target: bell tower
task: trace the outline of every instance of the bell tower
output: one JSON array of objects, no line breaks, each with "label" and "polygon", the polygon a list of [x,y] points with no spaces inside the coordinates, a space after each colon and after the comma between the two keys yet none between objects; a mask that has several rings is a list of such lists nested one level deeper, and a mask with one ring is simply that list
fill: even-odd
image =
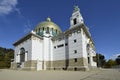
[{"label": "bell tower", "polygon": [[74,9],[72,15],[70,19],[70,28],[74,27],[78,25],[84,24],[84,21],[82,15],[80,14],[80,10],[78,6],[74,6]]}]

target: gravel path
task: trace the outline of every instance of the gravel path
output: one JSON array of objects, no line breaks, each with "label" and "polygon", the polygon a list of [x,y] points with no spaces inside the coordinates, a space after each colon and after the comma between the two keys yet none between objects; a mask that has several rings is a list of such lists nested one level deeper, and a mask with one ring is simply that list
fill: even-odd
[{"label": "gravel path", "polygon": [[0,69],[0,80],[120,80],[120,69],[104,69],[92,71],[83,72],[79,71],[37,71],[39,72],[35,71],[26,71],[14,70],[10,70]]}]

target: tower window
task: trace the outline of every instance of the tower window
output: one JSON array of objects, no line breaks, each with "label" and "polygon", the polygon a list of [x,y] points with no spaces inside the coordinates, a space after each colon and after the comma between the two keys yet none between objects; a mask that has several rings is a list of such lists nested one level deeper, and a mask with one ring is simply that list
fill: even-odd
[{"label": "tower window", "polygon": [[56,46],[54,46],[54,49],[56,49]]},{"label": "tower window", "polygon": [[88,56],[88,65],[90,62],[90,58]]},{"label": "tower window", "polygon": [[65,43],[65,46],[68,46],[68,43]]},{"label": "tower window", "polygon": [[77,50],[74,50],[74,53],[77,53]]},{"label": "tower window", "polygon": [[74,71],[77,71],[77,68],[75,66]]},{"label": "tower window", "polygon": [[78,41],[75,39],[74,42],[75,43]]},{"label": "tower window", "polygon": [[74,25],[77,24],[77,19],[76,18],[74,19],[73,20]]},{"label": "tower window", "polygon": [[77,58],[76,59],[75,57],[74,62],[77,62]]}]

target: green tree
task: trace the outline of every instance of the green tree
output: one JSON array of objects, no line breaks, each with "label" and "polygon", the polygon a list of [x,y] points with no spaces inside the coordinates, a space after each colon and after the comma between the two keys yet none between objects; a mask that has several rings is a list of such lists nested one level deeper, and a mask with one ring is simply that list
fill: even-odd
[{"label": "green tree", "polygon": [[120,65],[120,55],[115,59],[117,60],[115,60],[117,65]]},{"label": "green tree", "polygon": [[11,59],[15,58],[14,57],[14,50],[12,49],[8,49],[0,47],[0,68],[9,68],[10,67]]},{"label": "green tree", "polygon": [[106,63],[105,56],[102,54],[97,53],[95,58],[97,59],[95,61],[97,62],[97,66],[100,67],[104,67],[105,63]]},{"label": "green tree", "polygon": [[115,60],[109,59],[106,63],[105,67],[108,68],[110,68],[116,65],[116,62],[114,61]]}]

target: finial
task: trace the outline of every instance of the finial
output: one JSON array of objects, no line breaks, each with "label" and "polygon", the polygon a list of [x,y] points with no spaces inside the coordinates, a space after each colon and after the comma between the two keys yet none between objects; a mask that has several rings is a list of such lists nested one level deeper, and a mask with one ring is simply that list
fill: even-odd
[{"label": "finial", "polygon": [[49,16],[47,19],[47,21],[49,21],[50,23],[51,20]]},{"label": "finial", "polygon": [[78,6],[74,6],[74,8],[73,12],[80,11],[80,10]]}]

